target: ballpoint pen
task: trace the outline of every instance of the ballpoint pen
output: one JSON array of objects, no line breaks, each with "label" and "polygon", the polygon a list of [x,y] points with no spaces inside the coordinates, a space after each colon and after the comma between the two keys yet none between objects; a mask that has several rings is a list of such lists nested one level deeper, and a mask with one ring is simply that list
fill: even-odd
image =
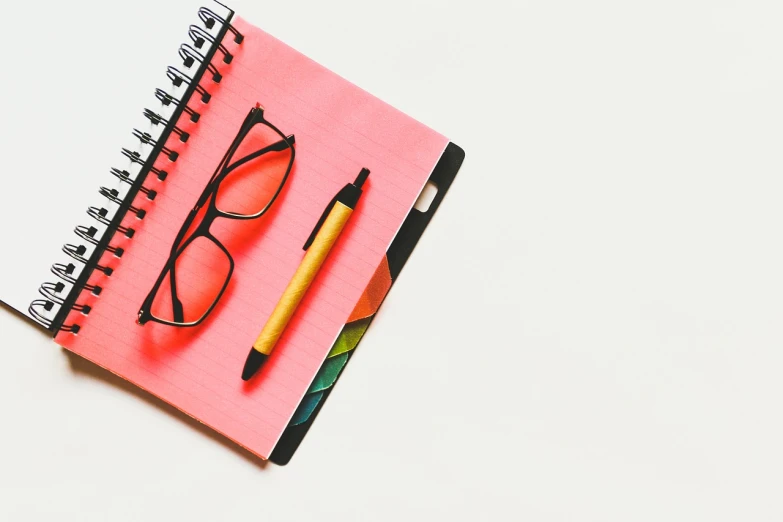
[{"label": "ballpoint pen", "polygon": [[242,372],[242,379],[246,381],[256,374],[268,357],[295,312],[297,307],[341,233],[362,194],[362,188],[371,171],[365,168],[361,170],[355,181],[344,186],[328,205],[304,246],[306,253],[302,261],[250,351]]}]

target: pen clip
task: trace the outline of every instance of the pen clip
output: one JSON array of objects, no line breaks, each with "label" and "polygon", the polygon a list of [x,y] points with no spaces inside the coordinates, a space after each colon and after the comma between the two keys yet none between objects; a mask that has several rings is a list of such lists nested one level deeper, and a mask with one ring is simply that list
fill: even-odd
[{"label": "pen clip", "polygon": [[329,203],[320,218],[316,224],[314,229],[302,249],[306,250],[311,246],[316,236],[326,220],[329,214],[338,201],[351,209],[355,208],[359,198],[362,193],[362,188],[370,173],[369,169],[363,168],[357,177],[355,182],[346,184],[335,196]]},{"label": "pen clip", "polygon": [[315,227],[305,243],[302,250],[307,250],[312,244],[316,236],[317,235],[332,209],[338,200],[340,193],[338,193],[329,203],[321,216],[315,226]]}]

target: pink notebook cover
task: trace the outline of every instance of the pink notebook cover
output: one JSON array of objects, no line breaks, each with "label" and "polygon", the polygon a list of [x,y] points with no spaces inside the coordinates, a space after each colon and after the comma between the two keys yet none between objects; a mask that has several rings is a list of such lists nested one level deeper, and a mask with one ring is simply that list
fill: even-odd
[{"label": "pink notebook cover", "polygon": [[[165,183],[149,178],[146,185],[159,193],[153,203],[140,196],[136,201],[149,212],[143,221],[130,212],[122,224],[137,229],[132,240],[117,234],[112,244],[126,249],[121,259],[107,253],[101,261],[115,270],[109,278],[97,270],[89,281],[105,288],[99,297],[85,291],[78,300],[93,308],[87,317],[73,311],[65,323],[81,323],[79,334],[59,332],[57,343],[145,389],[262,457],[267,459],[428,178],[449,140],[377,99],[238,17],[231,22],[246,38],[239,46],[228,36],[223,43],[235,57],[230,65],[214,59],[224,77],[219,85],[203,79],[213,97],[206,106],[194,96],[188,104],[203,114],[198,124],[183,116],[177,125],[192,134],[186,144],[171,138],[166,145],[181,154],[174,164],[162,154],[155,165],[170,172]],[[197,328],[176,328],[153,323],[136,325],[138,309],[166,261],[173,239],[216,167],[249,110],[258,101],[266,108],[265,116],[284,133],[296,135],[296,159],[289,181],[270,212],[257,220],[237,223],[219,219],[212,228],[232,253],[236,266],[229,288],[207,321]],[[247,353],[303,256],[302,246],[327,203],[342,186],[353,180],[363,166],[372,172],[360,204],[263,370],[248,384],[239,378]]]}]

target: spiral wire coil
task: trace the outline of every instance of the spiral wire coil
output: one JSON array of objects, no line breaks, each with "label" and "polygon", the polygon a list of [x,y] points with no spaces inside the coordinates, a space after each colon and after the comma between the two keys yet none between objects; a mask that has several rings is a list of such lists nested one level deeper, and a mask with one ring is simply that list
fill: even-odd
[{"label": "spiral wire coil", "polygon": [[[200,122],[201,114],[187,104],[197,93],[202,104],[208,104],[213,96],[201,83],[205,78],[215,84],[221,83],[223,76],[212,61],[219,51],[223,64],[230,64],[234,57],[221,42],[230,31],[236,44],[241,44],[244,38],[231,24],[232,10],[225,18],[203,6],[197,14],[204,27],[191,25],[187,31],[192,43],[182,43],[178,52],[183,68],[190,70],[197,63],[198,67],[192,76],[174,67],[168,67],[166,73],[174,88],[185,87],[185,93],[179,99],[162,89],[155,89],[155,96],[165,110],[174,108],[168,118],[156,111],[144,109],[143,114],[153,128],[164,127],[157,138],[150,133],[135,128],[132,134],[139,142],[142,149],[152,147],[148,155],[126,148],[121,149],[122,154],[139,173],[133,175],[128,169],[110,168],[111,174],[119,180],[119,186],[125,189],[100,187],[99,194],[107,200],[107,206],[89,206],[87,213],[97,225],[78,225],[73,232],[83,243],[65,243],[62,250],[72,262],[54,264],[50,270],[61,281],[43,283],[38,290],[42,298],[34,300],[29,306],[28,311],[31,317],[56,334],[59,330],[77,334],[82,327],[76,322],[64,325],[70,311],[76,311],[86,316],[93,310],[89,304],[76,302],[84,289],[97,297],[103,289],[100,285],[87,283],[96,269],[109,278],[115,271],[103,257],[107,251],[114,259],[122,257],[126,249],[111,243],[118,232],[128,240],[134,237],[136,228],[121,223],[130,211],[138,221],[146,217],[148,209],[142,208],[156,199],[158,191],[144,185],[149,173],[154,174],[159,182],[164,182],[168,175],[167,171],[155,165],[160,156],[176,163],[180,153],[167,145],[171,137],[176,135],[178,143],[186,143],[191,134],[177,124],[181,115],[187,115],[192,124]],[[219,27],[216,36],[209,32],[217,23]],[[141,202],[137,201],[138,194],[142,194]],[[52,318],[55,307],[59,308]],[[209,44],[205,51],[204,43]]]}]

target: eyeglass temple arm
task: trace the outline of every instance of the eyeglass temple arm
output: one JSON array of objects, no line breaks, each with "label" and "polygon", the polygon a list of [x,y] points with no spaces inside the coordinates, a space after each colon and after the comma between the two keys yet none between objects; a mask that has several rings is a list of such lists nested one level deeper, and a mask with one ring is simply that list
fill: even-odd
[{"label": "eyeglass temple arm", "polygon": [[270,145],[248,155],[236,161],[226,168],[226,173],[229,173],[237,168],[254,159],[264,154],[271,152],[279,152],[291,147],[295,144],[295,137],[292,133],[284,139]]},{"label": "eyeglass temple arm", "polygon": [[177,289],[175,269],[176,269],[176,258],[171,267],[169,272],[170,282],[172,316],[175,322],[184,322],[184,308],[182,303],[178,296]]},{"label": "eyeglass temple arm", "polygon": [[[295,135],[292,134],[283,139],[248,155],[223,168],[218,168],[199,199],[192,212],[193,214],[204,205],[215,188],[214,184],[221,174],[227,174],[248,162],[266,153],[283,151],[287,148],[292,147],[295,143]],[[229,149],[221,162],[221,165],[225,164],[233,155],[244,136],[242,136],[237,140],[236,144]]]},{"label": "eyeglass temple arm", "polygon": [[[281,151],[295,144],[295,136],[292,134],[284,139],[272,144],[246,156],[227,167],[224,172],[229,173],[237,168],[258,157],[269,152],[276,151]],[[208,199],[213,192],[214,188],[211,181],[202,194],[197,203],[187,216],[172,246],[171,252],[172,256],[176,251],[186,232],[190,227],[198,212]]]}]

